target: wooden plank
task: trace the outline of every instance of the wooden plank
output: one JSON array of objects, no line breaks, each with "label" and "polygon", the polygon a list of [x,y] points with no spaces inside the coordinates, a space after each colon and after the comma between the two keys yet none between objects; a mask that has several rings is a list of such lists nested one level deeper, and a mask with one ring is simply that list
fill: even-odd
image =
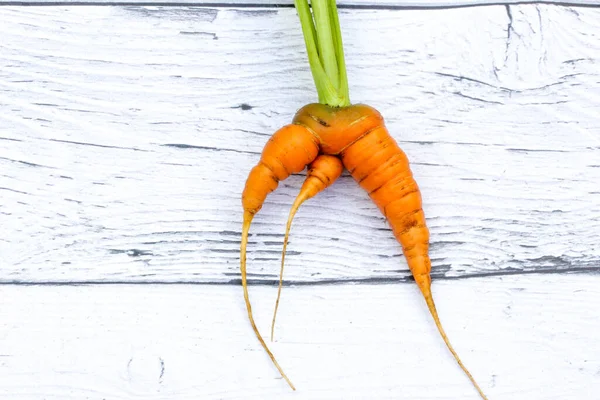
[{"label": "wooden plank", "polygon": [[[128,399],[324,399],[357,398],[386,399],[478,399],[477,394],[441,342],[416,287],[405,285],[351,285],[285,288],[273,350],[299,390],[292,393],[263,352],[248,323],[240,288],[229,286],[179,285],[17,286],[4,285],[0,287],[0,398],[13,400]],[[600,360],[596,338],[600,327],[597,311],[600,306],[600,276],[534,276],[491,278],[436,283],[434,289],[442,318],[453,343],[490,399],[594,400],[600,388]],[[275,289],[262,286],[250,288],[259,327],[268,333]]]},{"label": "wooden plank", "polygon": [[[237,282],[241,212],[240,195],[246,177],[270,134],[288,122],[298,107],[316,99],[294,10],[122,7],[2,8],[0,14],[0,177],[0,280],[4,282],[139,281]],[[376,106],[386,118],[389,129],[409,156],[422,190],[432,237],[431,254],[437,279],[487,274],[597,270],[600,265],[600,124],[597,111],[600,106],[600,10],[530,5],[506,8],[502,6],[430,11],[341,11],[352,99]],[[297,215],[289,248],[287,280],[298,283],[346,280],[403,280],[408,276],[406,264],[383,218],[351,178],[345,174],[332,188],[307,203]],[[271,196],[252,227],[249,261],[252,280],[273,283],[277,274],[285,220],[303,177],[294,175]]]},{"label": "wooden plank", "polygon": [[[534,1],[512,0],[424,0],[420,1],[410,0],[341,0],[337,2],[339,8],[359,9],[363,8],[370,9],[426,9],[467,7],[493,5],[547,4],[551,4],[564,6],[591,7],[600,6],[600,0],[548,0]],[[218,1],[212,0],[0,0],[0,5],[24,6],[32,5],[150,5],[171,6],[192,5],[216,7],[293,7],[293,0],[222,0]]]}]

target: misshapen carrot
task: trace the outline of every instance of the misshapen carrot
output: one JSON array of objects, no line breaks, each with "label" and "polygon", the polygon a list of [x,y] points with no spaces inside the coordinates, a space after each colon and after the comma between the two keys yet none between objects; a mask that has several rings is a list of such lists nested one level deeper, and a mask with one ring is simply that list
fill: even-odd
[{"label": "misshapen carrot", "polygon": [[[277,187],[279,181],[314,161],[307,181],[318,183],[310,189],[303,189],[291,210],[287,226],[283,252],[278,297],[281,289],[284,255],[292,219],[300,204],[306,196],[324,189],[329,182],[315,182],[311,175],[326,165],[315,162],[316,155],[329,155],[341,158],[343,165],[377,205],[391,226],[395,236],[401,245],[409,267],[424,297],[429,310],[446,345],[484,400],[485,396],[450,344],[440,322],[431,293],[431,262],[429,258],[429,231],[426,225],[419,188],[412,175],[407,157],[389,134],[379,113],[371,107],[359,104],[351,106],[340,26],[335,0],[309,0],[293,0],[299,16],[309,62],[320,104],[310,104],[297,111],[292,124],[277,132],[265,147],[259,164],[253,168],[247,181],[242,200],[244,211],[240,262],[245,302],[252,327],[260,342],[283,377],[294,388],[263,340],[254,322],[247,289],[246,268],[246,250],[251,219],[261,208],[267,195]],[[338,170],[329,170],[334,177]]]},{"label": "misshapen carrot", "polygon": [[282,253],[279,284],[271,328],[271,341],[273,341],[276,317],[280,300],[282,286],[285,257],[292,221],[297,211],[302,203],[316,195],[331,185],[340,176],[343,171],[343,165],[341,160],[336,156],[320,154],[309,166],[306,178],[291,208],[287,222]]},{"label": "misshapen carrot", "polygon": [[[409,267],[421,291],[438,330],[448,348],[483,399],[487,399],[451,345],[441,324],[431,293],[431,262],[429,258],[429,231],[426,225],[419,188],[412,175],[407,157],[387,131],[382,117],[375,109],[361,104],[344,107],[332,107],[321,104],[309,104],[298,111],[293,121],[303,135],[310,134],[315,139],[310,142],[322,153],[339,156],[351,175],[368,194],[386,218],[402,248]],[[248,204],[262,204],[267,194],[277,186],[267,179],[256,179],[253,175],[265,160],[279,160],[280,164],[286,162],[299,167],[308,159],[300,151],[281,153],[281,148],[292,148],[281,145],[271,147],[267,144],[259,165],[253,169],[247,182],[244,197],[254,195],[259,199],[244,199],[244,224],[242,244],[242,280],[248,312],[254,331],[282,375],[287,379],[259,334],[252,318],[246,285],[245,252],[249,223],[248,215],[253,215],[259,210],[246,208]],[[286,153],[289,158],[298,157],[295,161],[279,159]],[[278,179],[285,179],[284,174],[279,174]]]}]

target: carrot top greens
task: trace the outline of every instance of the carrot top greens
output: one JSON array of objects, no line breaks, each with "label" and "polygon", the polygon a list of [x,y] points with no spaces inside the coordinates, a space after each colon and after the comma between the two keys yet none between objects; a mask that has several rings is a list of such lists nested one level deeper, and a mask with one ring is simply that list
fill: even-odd
[{"label": "carrot top greens", "polygon": [[309,63],[319,98],[319,102],[330,106],[341,107],[350,105],[349,93],[341,33],[337,11],[336,0],[311,0],[312,12],[307,0],[294,0],[295,6],[299,15],[308,55]]}]

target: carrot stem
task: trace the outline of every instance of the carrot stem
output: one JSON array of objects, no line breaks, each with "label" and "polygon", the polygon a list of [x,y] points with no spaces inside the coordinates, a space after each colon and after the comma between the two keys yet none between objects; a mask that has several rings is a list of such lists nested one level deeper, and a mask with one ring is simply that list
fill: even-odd
[{"label": "carrot stem", "polygon": [[338,90],[348,99],[348,106],[349,104],[349,91],[343,47],[342,37],[337,9],[336,0],[328,0],[330,4],[330,16],[332,21],[333,37],[336,54],[336,59],[338,64],[339,76]]},{"label": "carrot stem", "polygon": [[319,98],[320,103],[336,107],[342,107],[350,105],[348,84],[338,16],[335,0],[311,0],[312,14],[307,0],[294,0],[301,24],[308,56],[309,63]]},{"label": "carrot stem", "polygon": [[338,66],[334,42],[330,9],[329,0],[322,1],[320,0],[312,0],[311,4],[317,32],[317,47],[319,51],[320,60],[330,81],[337,90],[338,88]]}]

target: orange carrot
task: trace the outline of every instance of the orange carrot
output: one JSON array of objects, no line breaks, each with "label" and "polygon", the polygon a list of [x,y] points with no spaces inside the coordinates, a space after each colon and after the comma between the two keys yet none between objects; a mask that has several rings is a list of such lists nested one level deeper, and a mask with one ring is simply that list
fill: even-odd
[{"label": "orange carrot", "polygon": [[331,185],[340,176],[343,171],[343,166],[341,160],[335,156],[321,154],[308,167],[307,175],[302,187],[291,208],[287,222],[282,253],[279,284],[271,328],[271,341],[273,341],[274,333],[274,329],[281,293],[283,279],[284,263],[286,250],[289,238],[289,234],[293,218],[302,203],[307,200],[313,197]]},{"label": "orange carrot", "polygon": [[[327,163],[315,160],[318,154],[340,157],[344,166],[375,203],[386,218],[402,248],[409,267],[421,291],[438,330],[448,348],[483,399],[487,399],[452,347],[442,326],[431,293],[431,262],[429,256],[429,231],[426,225],[419,188],[412,175],[407,157],[387,131],[382,116],[374,109],[365,105],[351,105],[336,0],[311,0],[310,6],[307,0],[293,0],[301,23],[309,63],[320,104],[309,104],[296,113],[293,123],[276,132],[264,149],[259,164],[253,168],[247,180],[242,199],[244,211],[240,259],[243,291],[249,318],[255,334],[282,376],[294,388],[265,343],[254,321],[248,294],[246,274],[246,250],[250,225],[253,217],[261,208],[268,194],[277,188],[279,182],[313,162],[306,181],[290,212],[285,235],[278,293],[272,327],[272,337],[281,288],[285,253],[292,219],[301,203],[325,188],[342,173],[338,161],[334,161],[330,170]],[[334,160],[324,158],[318,160]]]},{"label": "orange carrot", "polygon": [[[318,152],[339,156],[351,175],[368,194],[386,218],[402,248],[409,267],[421,291],[438,330],[448,348],[462,369],[471,381],[483,399],[487,399],[470,373],[466,368],[451,345],[438,316],[431,292],[431,262],[429,258],[429,231],[426,225],[419,188],[412,175],[407,157],[387,131],[382,116],[374,109],[365,105],[355,105],[344,107],[332,107],[321,104],[309,104],[298,111],[293,121],[299,136],[307,138],[311,152],[295,145],[305,142],[293,136],[294,145],[284,143],[287,137],[278,132],[274,135],[276,145],[270,143],[266,146],[259,164],[252,170],[243,195],[244,217],[241,265],[244,293],[249,317],[256,334],[283,377],[288,380],[259,334],[252,317],[246,284],[246,247],[248,230],[251,218],[260,208],[267,194],[278,186],[274,176],[280,180],[286,177],[283,173],[276,175],[274,171],[296,171],[283,165],[293,165],[300,169]],[[266,168],[266,161],[272,162],[272,166]]]}]

